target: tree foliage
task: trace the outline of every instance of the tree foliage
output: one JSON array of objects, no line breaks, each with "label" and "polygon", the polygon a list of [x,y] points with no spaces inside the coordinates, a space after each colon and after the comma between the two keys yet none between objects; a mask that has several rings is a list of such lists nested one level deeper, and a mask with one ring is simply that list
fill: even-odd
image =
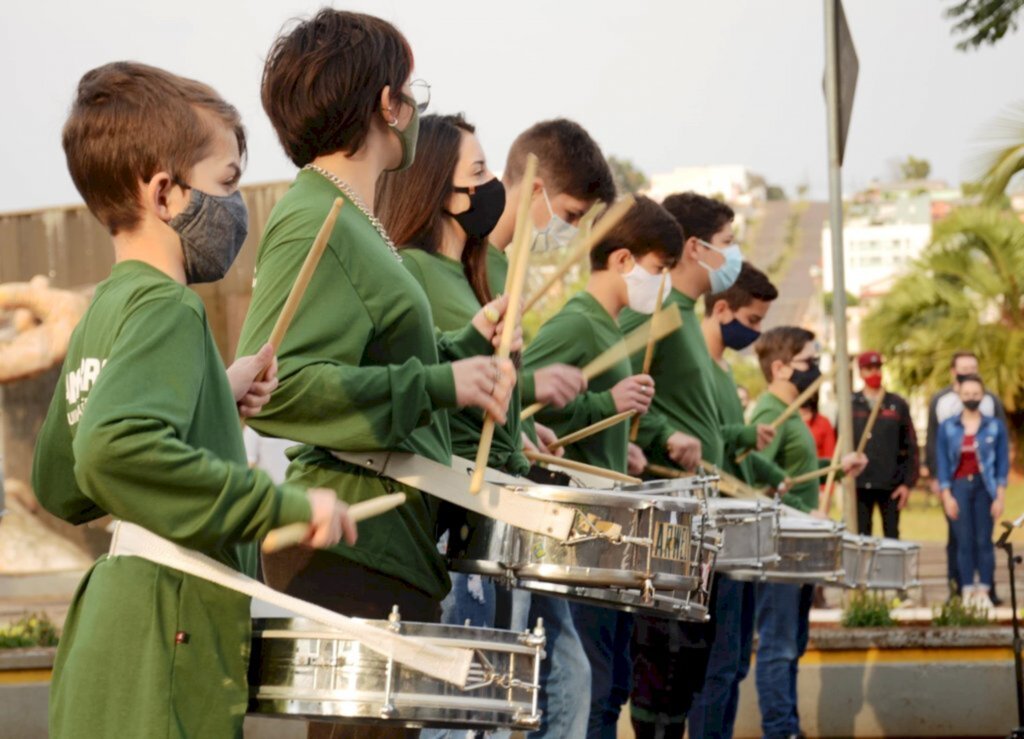
[{"label": "tree foliage", "polygon": [[931,171],[931,166],[928,160],[910,155],[904,161],[899,164],[900,175],[903,180],[920,180],[927,179]]},{"label": "tree foliage", "polygon": [[1003,38],[1009,31],[1016,31],[1018,27],[1018,14],[1024,6],[1024,0],[960,0],[945,10],[945,16],[955,20],[951,33],[965,36],[955,45],[958,50],[965,51],[980,48],[983,44],[993,45]]},{"label": "tree foliage", "polygon": [[630,159],[620,159],[610,155],[608,161],[617,189],[620,193],[630,193],[635,194],[646,188],[649,184],[649,180],[642,170],[637,167]]},{"label": "tree foliage", "polygon": [[1024,412],[1024,225],[1011,214],[991,207],[960,208],[936,226],[933,242],[905,276],[895,283],[890,292],[875,304],[861,327],[862,344],[878,347],[888,358],[887,365],[902,387],[933,391],[947,382],[949,357],[957,350],[970,349],[978,354],[982,373],[991,391],[997,394],[1018,421]]},{"label": "tree foliage", "polygon": [[991,124],[981,144],[981,148],[975,164],[981,174],[979,188],[983,201],[987,204],[1005,208],[1006,200],[1005,193],[1011,182],[1024,168],[1024,100],[1013,105]]}]

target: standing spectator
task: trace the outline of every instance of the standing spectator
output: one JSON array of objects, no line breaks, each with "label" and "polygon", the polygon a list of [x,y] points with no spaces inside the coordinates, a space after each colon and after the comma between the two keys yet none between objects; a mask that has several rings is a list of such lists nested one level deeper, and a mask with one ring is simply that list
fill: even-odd
[{"label": "standing spectator", "polygon": [[[960,380],[969,375],[979,375],[979,365],[977,356],[971,351],[960,351],[953,354],[950,366],[951,384],[936,393],[930,400],[925,456],[926,460],[925,471],[931,479],[931,490],[937,496],[940,492],[936,464],[936,441],[938,429],[941,423],[947,419],[962,412],[963,407],[958,394]],[[957,545],[953,528],[951,525],[948,534],[947,553],[948,581],[951,585],[951,594],[960,594],[957,563]],[[980,407],[982,414],[995,417],[1006,423],[1005,411],[999,399],[993,394],[986,392]],[[992,601],[998,606],[1001,602],[993,588],[990,594]]]},{"label": "standing spectator", "polygon": [[874,507],[881,510],[884,537],[899,539],[899,512],[905,505],[918,478],[918,455],[917,442],[908,404],[901,396],[884,390],[882,379],[882,357],[877,351],[866,351],[858,357],[859,372],[865,387],[852,397],[854,440],[859,445],[875,403],[882,403],[874,426],[865,448],[869,463],[857,480],[858,531],[863,535],[871,535]]},{"label": "standing spectator", "polygon": [[836,441],[836,432],[831,422],[819,412],[819,396],[816,394],[808,399],[800,409],[800,415],[812,433],[819,458],[830,460],[834,452]]},{"label": "standing spectator", "polygon": [[[992,539],[994,520],[1003,514],[1009,462],[1007,431],[1005,423],[997,418],[983,414],[979,408],[985,396],[983,381],[976,374],[960,378],[958,394],[963,405],[962,413],[944,420],[937,433],[936,448],[936,467],[943,505],[956,535],[959,579],[965,601],[991,606],[990,592],[993,584],[995,557]],[[975,586],[975,573],[981,582]]]}]

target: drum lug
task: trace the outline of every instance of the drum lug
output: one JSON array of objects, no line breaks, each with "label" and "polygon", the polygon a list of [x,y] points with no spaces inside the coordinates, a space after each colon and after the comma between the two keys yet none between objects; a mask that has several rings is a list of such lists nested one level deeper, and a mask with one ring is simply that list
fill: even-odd
[{"label": "drum lug", "polygon": [[519,729],[527,731],[533,731],[539,729],[541,724],[541,716],[539,711],[528,713],[519,708],[513,715],[513,721]]},{"label": "drum lug", "polygon": [[644,580],[642,587],[642,602],[646,604],[652,603],[654,599],[655,591],[652,580],[648,578]]},{"label": "drum lug", "polygon": [[528,629],[519,635],[518,639],[519,643],[532,648],[543,648],[546,643],[546,634],[543,625],[543,618],[538,618],[535,626],[532,630]]},{"label": "drum lug", "polygon": [[388,629],[393,632],[397,633],[401,633],[401,617],[399,609],[396,603],[388,616]]}]

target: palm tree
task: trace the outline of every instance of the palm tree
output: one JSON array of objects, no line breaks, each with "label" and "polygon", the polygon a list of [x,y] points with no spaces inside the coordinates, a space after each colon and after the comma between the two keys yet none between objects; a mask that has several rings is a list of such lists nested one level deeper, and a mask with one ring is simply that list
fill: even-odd
[{"label": "palm tree", "polygon": [[999,118],[992,122],[981,143],[981,148],[974,164],[980,175],[981,194],[984,203],[991,205],[1000,205],[1004,202],[1006,190],[1012,179],[1024,169],[1024,100],[1011,105]]},{"label": "palm tree", "polygon": [[968,348],[979,354],[982,373],[1006,407],[1012,431],[1024,423],[1024,226],[1011,212],[989,207],[967,207],[958,209],[935,227],[933,242],[911,268],[873,308],[862,326],[862,344],[881,348],[898,383],[909,390],[916,388],[931,391],[945,384],[948,376],[948,358],[957,350]]}]

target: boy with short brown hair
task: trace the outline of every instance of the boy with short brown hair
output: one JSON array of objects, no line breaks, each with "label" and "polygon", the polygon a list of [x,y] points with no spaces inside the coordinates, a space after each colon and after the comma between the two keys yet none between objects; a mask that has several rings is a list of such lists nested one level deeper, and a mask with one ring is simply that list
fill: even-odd
[{"label": "boy with short brown hair", "polygon": [[[254,556],[237,545],[256,540],[278,525],[311,521],[311,544],[324,547],[355,531],[332,492],[274,485],[264,472],[247,468],[238,417],[258,412],[278,382],[271,346],[224,369],[200,300],[185,284],[221,279],[247,236],[247,213],[237,189],[246,141],[237,111],[207,86],[140,63],[117,62],[89,71],[81,80],[62,139],[71,175],[91,211],[112,234],[116,262],[72,336],[54,398],[37,443],[32,483],[44,507],[77,525],[107,514],[253,576]],[[240,737],[248,700],[246,673],[251,633],[248,597],[176,569],[115,551],[97,561],[80,585],[69,610],[54,669],[50,702],[50,737]]]}]

